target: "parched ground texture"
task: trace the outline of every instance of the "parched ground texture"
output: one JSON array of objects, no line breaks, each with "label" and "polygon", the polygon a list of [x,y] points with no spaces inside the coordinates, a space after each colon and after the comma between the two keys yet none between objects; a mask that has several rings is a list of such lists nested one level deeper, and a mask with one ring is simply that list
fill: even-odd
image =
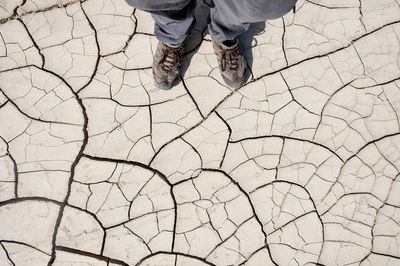
[{"label": "parched ground texture", "polygon": [[219,265],[400,265],[400,0],[298,0],[296,11],[276,20],[256,24],[241,39],[250,68],[248,82],[237,91],[226,87],[222,81],[206,25],[208,6],[200,1],[197,10],[197,24],[187,43],[185,60],[180,84],[168,92],[154,88],[151,70],[152,58],[157,42],[152,32],[153,22],[148,14],[131,8],[122,0],[0,0],[0,265]]}]

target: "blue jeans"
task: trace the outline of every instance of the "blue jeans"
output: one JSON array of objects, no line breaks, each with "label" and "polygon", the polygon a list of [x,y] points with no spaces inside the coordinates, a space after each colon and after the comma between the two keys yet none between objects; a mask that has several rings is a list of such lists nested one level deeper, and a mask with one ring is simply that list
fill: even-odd
[{"label": "blue jeans", "polygon": [[[210,13],[209,33],[214,41],[218,44],[228,40],[233,40],[241,34],[249,29],[251,23],[259,22],[278,18],[284,15],[288,12],[293,9],[297,0],[214,0]],[[185,40],[194,24],[194,12],[196,5],[196,0],[125,0],[128,4],[134,7],[151,13],[155,23],[155,34],[159,41],[163,42],[171,46],[178,46]]]}]

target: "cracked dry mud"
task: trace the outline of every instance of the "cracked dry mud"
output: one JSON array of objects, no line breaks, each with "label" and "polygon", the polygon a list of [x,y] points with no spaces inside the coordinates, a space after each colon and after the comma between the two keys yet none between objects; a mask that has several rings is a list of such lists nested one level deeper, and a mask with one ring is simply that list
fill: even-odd
[{"label": "cracked dry mud", "polygon": [[207,6],[200,1],[196,15],[198,22],[187,44],[182,80],[178,86],[169,91],[160,91],[154,87],[151,71],[152,55],[157,42],[152,32],[152,20],[148,14],[131,8],[122,0],[57,1],[53,0],[2,0],[0,7],[0,265],[286,265],[400,265],[400,0],[298,0],[296,14],[290,13],[280,19],[254,25],[241,39],[251,68],[249,80],[242,88],[234,91],[223,84],[206,27]]}]

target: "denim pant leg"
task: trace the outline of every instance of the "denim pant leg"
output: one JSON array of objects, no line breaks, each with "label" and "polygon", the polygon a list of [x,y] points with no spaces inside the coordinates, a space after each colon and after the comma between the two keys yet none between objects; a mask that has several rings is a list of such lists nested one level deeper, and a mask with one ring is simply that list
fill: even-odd
[{"label": "denim pant leg", "polygon": [[227,40],[232,40],[239,36],[242,33],[248,30],[251,24],[254,23],[278,18],[284,15],[293,9],[297,0],[214,0],[214,6],[210,12],[210,17],[209,32],[214,41],[219,44]]},{"label": "denim pant leg", "polygon": [[194,10],[196,6],[196,0],[165,0],[161,1],[157,0],[152,1],[136,0],[125,0],[128,4],[134,7],[151,13],[154,20],[155,21],[154,32],[158,40],[172,46],[179,46],[185,40],[189,33],[195,22],[194,17]]},{"label": "denim pant leg", "polygon": [[196,5],[196,0],[191,0],[184,8],[179,10],[161,11],[157,11],[151,12],[153,18],[155,22],[154,32],[158,40],[167,44],[171,46],[178,46],[183,43],[189,34],[195,23],[194,13]]}]

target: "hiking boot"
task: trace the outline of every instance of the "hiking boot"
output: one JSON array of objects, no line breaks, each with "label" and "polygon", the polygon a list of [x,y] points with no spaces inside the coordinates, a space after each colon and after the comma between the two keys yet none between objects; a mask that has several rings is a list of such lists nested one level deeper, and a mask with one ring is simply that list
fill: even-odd
[{"label": "hiking boot", "polygon": [[246,61],[241,52],[238,39],[233,41],[232,45],[228,46],[223,44],[219,45],[213,41],[214,51],[217,57],[221,74],[224,81],[228,86],[235,89],[240,88],[244,81],[244,76],[247,65],[246,66]]},{"label": "hiking boot", "polygon": [[169,90],[174,86],[178,79],[180,72],[180,68],[182,64],[182,57],[184,49],[184,45],[177,47],[171,47],[159,41],[156,52],[153,59],[153,74],[156,88],[157,87],[164,90]]}]

